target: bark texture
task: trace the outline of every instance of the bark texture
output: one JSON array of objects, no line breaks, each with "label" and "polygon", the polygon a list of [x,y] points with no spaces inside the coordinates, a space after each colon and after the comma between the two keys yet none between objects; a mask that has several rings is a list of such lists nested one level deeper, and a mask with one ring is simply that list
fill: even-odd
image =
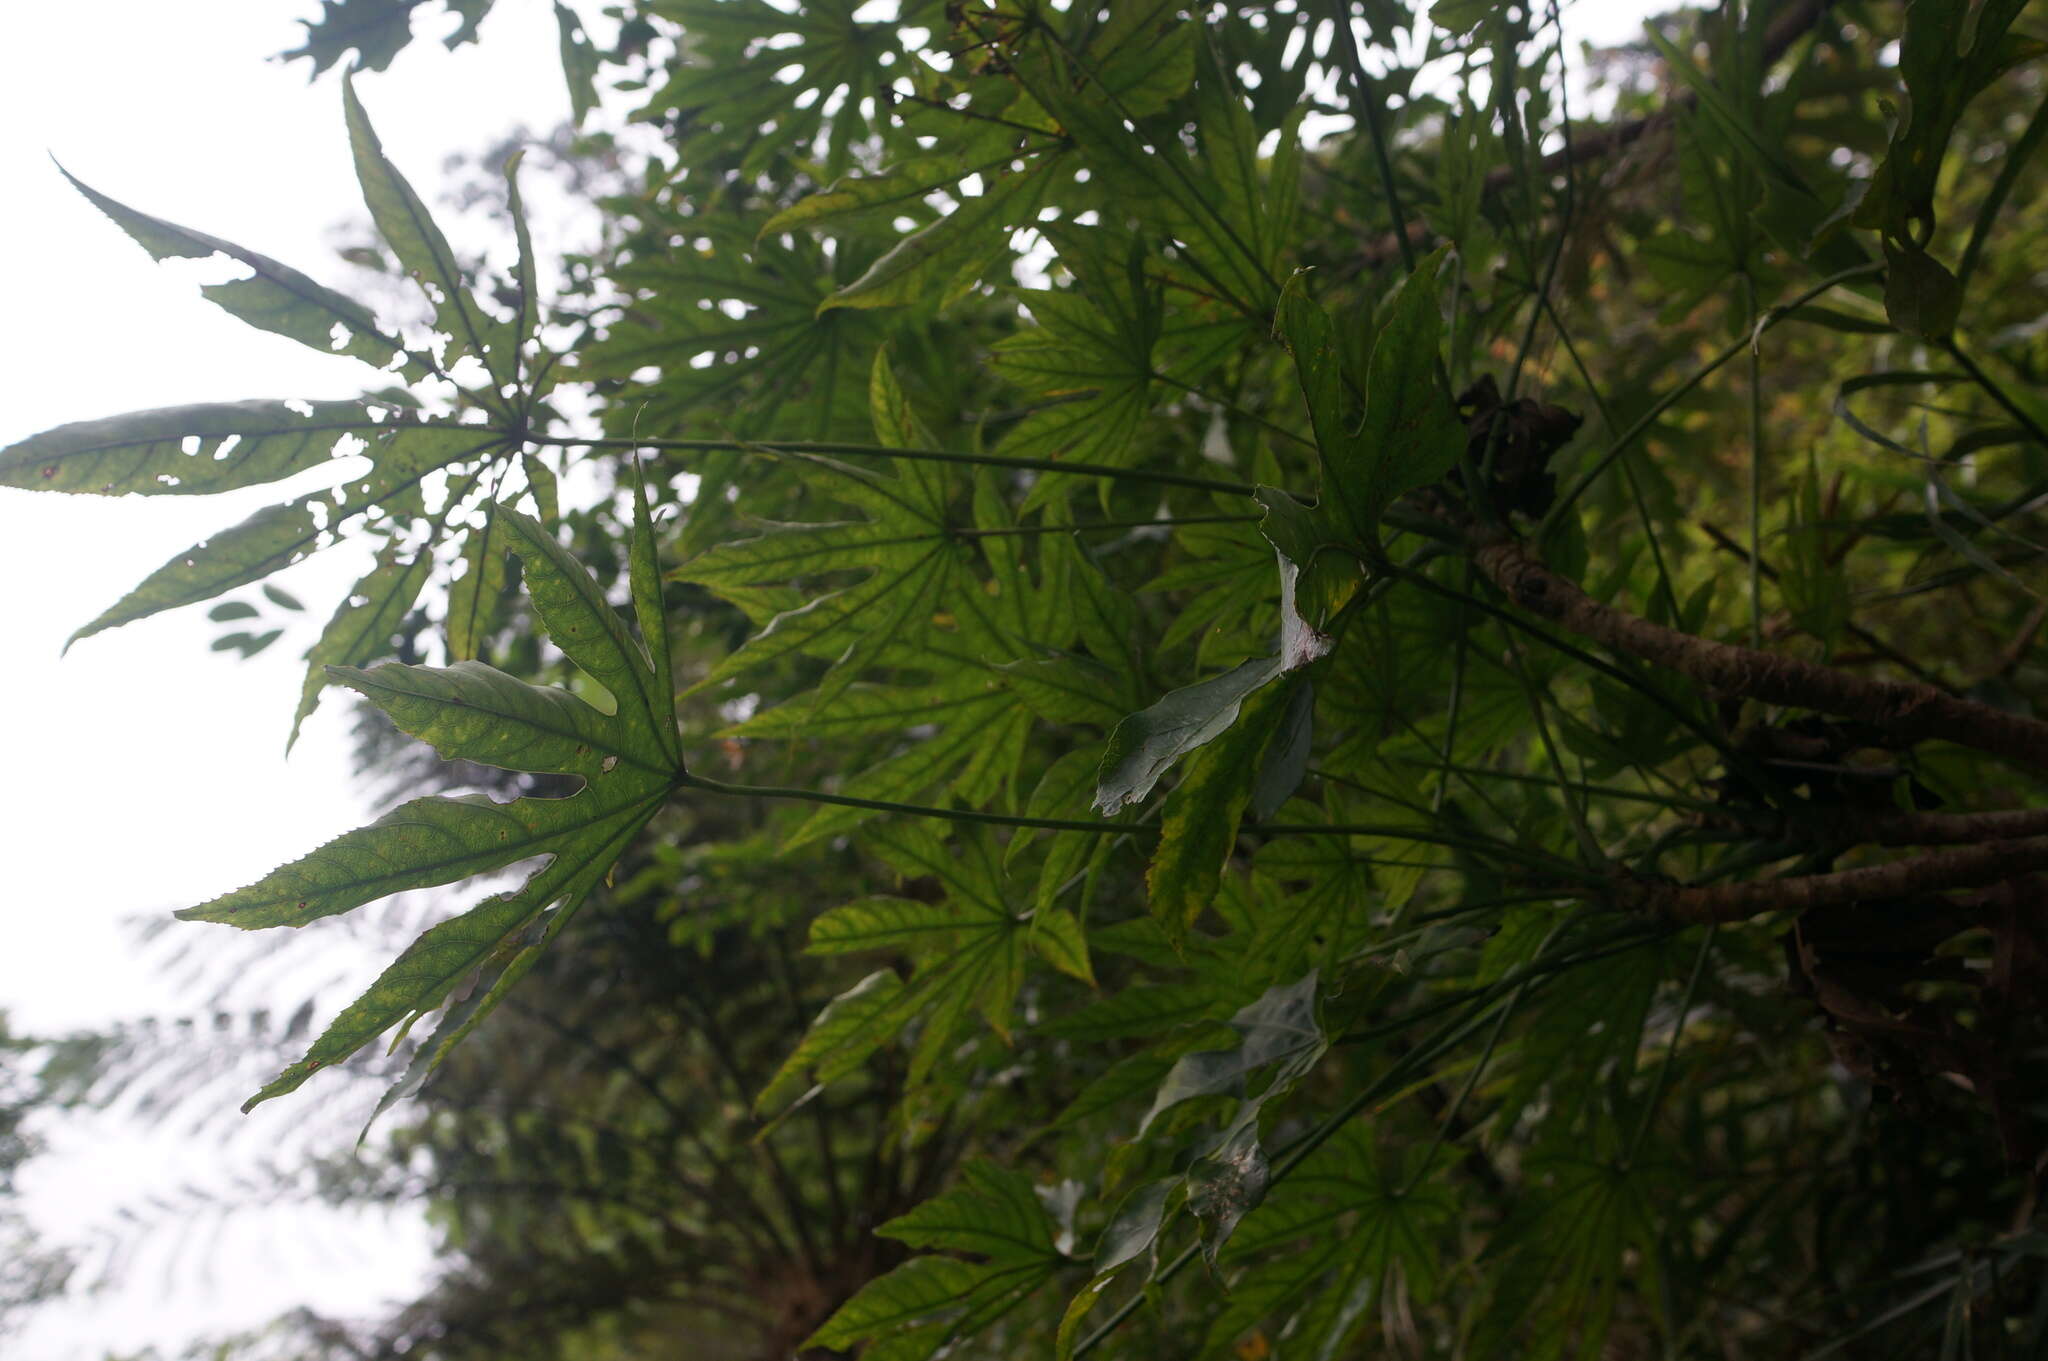
[{"label": "bark texture", "polygon": [[1593,600],[1572,582],[1547,568],[1516,541],[1499,539],[1479,546],[1472,556],[1483,574],[1519,606],[1576,634],[1689,677],[1721,698],[1750,698],[1859,720],[1878,726],[1905,743],[1938,738],[2007,758],[2038,770],[2048,770],[2048,723],[1951,695],[1930,686],[1856,676],[1833,668],[1683,633]]},{"label": "bark texture", "polygon": [[2048,838],[1989,842],[1846,871],[1768,881],[1690,887],[1639,880],[1625,881],[1618,895],[1622,906],[1687,923],[1738,922],[1770,911],[1793,911],[1881,902],[1926,893],[1988,885],[2048,869]]}]

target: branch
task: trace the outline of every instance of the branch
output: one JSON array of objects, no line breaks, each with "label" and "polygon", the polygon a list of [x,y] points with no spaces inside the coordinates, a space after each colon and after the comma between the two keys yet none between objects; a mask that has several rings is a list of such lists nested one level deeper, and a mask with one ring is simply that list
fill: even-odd
[{"label": "branch", "polygon": [[2048,869],[2048,838],[1989,842],[1847,871],[1750,883],[1689,886],[1626,880],[1617,896],[1620,905],[1682,923],[1737,922],[1771,911],[1857,905],[1936,891],[1983,886]]},{"label": "branch", "polygon": [[2048,724],[1948,694],[1931,686],[1856,676],[1830,667],[1683,633],[1593,600],[1574,583],[1545,567],[1517,541],[1501,539],[1482,543],[1472,554],[1477,567],[1506,595],[1525,610],[1580,635],[1686,676],[1723,698],[1751,698],[1856,719],[1881,727],[1908,743],[1933,737],[2001,756],[2039,770],[2048,770]]},{"label": "branch", "polygon": [[1787,820],[1787,832],[1806,832],[1840,844],[1866,843],[1887,846],[1956,846],[2048,835],[2048,809],[2017,809],[1960,813],[1923,812],[1853,813],[1839,811]]}]

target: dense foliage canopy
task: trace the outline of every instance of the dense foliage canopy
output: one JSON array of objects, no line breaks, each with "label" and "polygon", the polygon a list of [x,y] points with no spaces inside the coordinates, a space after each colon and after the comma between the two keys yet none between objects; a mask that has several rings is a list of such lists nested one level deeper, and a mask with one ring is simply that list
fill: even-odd
[{"label": "dense foliage canopy", "polygon": [[[326,0],[299,52],[337,91],[384,262],[420,286],[416,311],[385,317],[269,257],[79,188],[152,254],[234,261],[207,297],[251,324],[375,367],[361,401],[201,404],[63,426],[0,452],[0,482],[40,492],[195,495],[331,471],[337,482],[295,494],[175,557],[79,633],[201,603],[244,651],[303,630],[274,574],[333,544],[373,544],[375,562],[310,643],[291,729],[342,686],[448,761],[403,766],[428,793],[181,917],[248,928],[307,925],[399,893],[484,879],[250,1100],[305,1100],[366,1044],[402,1037],[387,1122],[320,1184],[338,1198],[428,1197],[448,1235],[446,1278],[392,1320],[282,1324],[291,1353],[431,1357],[862,1356],[1985,1356],[2048,1344],[2048,1237],[2034,1228],[2044,1129],[2048,718],[2040,709],[2047,456],[2043,19],[2018,0],[1756,0],[1670,16],[1588,65],[1552,7],[1474,0],[1251,4],[642,0],[584,16],[557,4],[574,113],[627,105],[661,149],[590,132],[543,169],[604,170],[602,250],[537,261],[508,164],[506,259],[460,259],[372,130],[376,71],[402,59],[421,0]],[[491,0],[445,0],[472,41]]]}]

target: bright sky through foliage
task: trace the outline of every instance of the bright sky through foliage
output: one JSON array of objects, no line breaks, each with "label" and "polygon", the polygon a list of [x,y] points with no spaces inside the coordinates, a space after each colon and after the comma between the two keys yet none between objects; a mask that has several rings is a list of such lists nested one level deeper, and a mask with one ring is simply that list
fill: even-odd
[{"label": "bright sky through foliage", "polygon": [[[202,900],[258,876],[283,848],[308,847],[361,819],[364,799],[351,785],[343,737],[348,706],[330,701],[287,763],[282,756],[307,635],[286,637],[251,662],[206,650],[214,627],[198,609],[178,612],[84,641],[59,662],[65,638],[168,556],[262,504],[274,487],[189,501],[0,495],[0,630],[8,638],[0,822],[10,870],[0,1001],[21,1030],[50,1033],[132,1017],[189,1013],[201,1000],[158,947],[139,956],[125,923]],[[0,20],[0,162],[9,204],[0,231],[9,261],[0,344],[0,446],[61,423],[188,401],[354,395],[370,371],[253,330],[198,298],[209,266],[159,266],[64,182],[49,156],[85,182],[141,209],[242,243],[333,283],[346,283],[334,229],[361,216],[335,78],[308,85],[305,66],[268,60],[299,38],[293,17],[318,6],[225,0],[194,6],[111,0],[91,6],[11,6]],[[393,1220],[309,1226],[305,1209],[237,1218],[215,1251],[205,1233],[162,1232],[142,1244],[128,1289],[39,1321],[18,1356],[172,1341],[183,1331],[248,1325],[308,1299],[340,1310],[363,1309],[416,1279],[427,1253],[423,1229]],[[544,130],[567,115],[552,14],[538,5],[507,5],[484,26],[485,42],[451,54],[429,40],[362,85],[362,98],[387,129],[388,150],[431,198],[439,196],[444,156],[479,153],[519,124]],[[58,1238],[103,1222],[116,1207],[183,1182],[221,1180],[208,1155],[222,1125],[210,1119],[198,1143],[181,1126],[120,1136],[38,1166],[27,1190]],[[376,947],[331,931],[307,980],[343,996],[374,974]],[[291,575],[320,614],[360,566],[341,552]],[[264,1110],[236,1137],[251,1146],[282,1138],[295,1114]],[[227,929],[189,925],[171,939],[207,933],[228,945]],[[445,212],[462,246],[467,225]]]}]

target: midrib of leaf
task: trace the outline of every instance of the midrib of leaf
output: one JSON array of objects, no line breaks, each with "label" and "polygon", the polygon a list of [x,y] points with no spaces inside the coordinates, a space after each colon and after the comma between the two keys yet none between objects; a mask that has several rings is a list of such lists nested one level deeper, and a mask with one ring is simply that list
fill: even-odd
[{"label": "midrib of leaf", "polygon": [[859,619],[878,604],[892,610],[881,629],[857,633],[850,649],[811,698],[818,709],[853,682],[866,659],[895,639],[905,619],[925,601],[935,605],[941,598],[937,583],[921,580],[929,574],[944,574],[947,566],[942,548],[936,548],[901,566],[877,567],[870,578],[856,585],[825,593],[796,608],[782,613],[684,693],[693,695],[759,666],[799,651],[817,647],[856,628]]},{"label": "midrib of leaf", "polygon": [[[634,767],[665,782],[673,775],[673,762],[651,760],[629,742],[609,738],[601,732],[591,732],[555,726],[523,715],[513,721],[564,741],[589,745],[593,750],[606,752],[618,758],[620,765]],[[388,668],[364,671],[349,667],[335,667],[336,677],[368,697],[374,690],[398,695],[399,689],[381,678]],[[470,712],[481,716],[505,719],[507,715],[457,696],[436,697],[431,701],[439,708]],[[600,726],[611,726],[610,720],[599,711],[591,709]],[[434,668],[401,668],[405,670],[438,670]],[[622,737],[637,737],[645,734],[622,734]],[[530,769],[522,765],[511,769]]]},{"label": "midrib of leaf", "polygon": [[[513,816],[514,810],[537,810],[544,816],[577,803],[588,791],[559,799],[522,798],[506,805],[484,800],[433,798],[414,800],[358,833],[348,834],[300,861],[287,864],[258,884],[175,914],[180,919],[223,923],[248,929],[302,925],[408,889],[428,887],[496,869],[545,851],[548,844],[644,807],[650,812],[668,797],[666,784],[627,803],[593,807],[587,815],[579,808],[559,822],[530,826]],[[454,808],[502,816],[518,831],[484,848],[413,860],[403,868],[354,876],[333,887],[289,890],[268,886],[271,880],[332,850],[350,837],[371,832],[417,826],[439,836],[447,833],[430,823],[410,821],[412,815],[431,809]]]},{"label": "midrib of leaf", "polygon": [[[514,380],[517,370],[516,358],[510,374],[502,368],[504,356],[490,352],[473,311],[474,304],[447,241],[412,188],[386,156],[347,75],[342,80],[345,115],[365,203],[395,251],[424,289],[428,272],[443,298],[434,304],[439,318],[453,312],[469,348],[493,379],[489,390],[470,393],[486,409],[506,414],[496,388]],[[410,229],[410,236],[393,228],[402,227]],[[394,209],[402,215],[402,223],[393,217]]]}]

